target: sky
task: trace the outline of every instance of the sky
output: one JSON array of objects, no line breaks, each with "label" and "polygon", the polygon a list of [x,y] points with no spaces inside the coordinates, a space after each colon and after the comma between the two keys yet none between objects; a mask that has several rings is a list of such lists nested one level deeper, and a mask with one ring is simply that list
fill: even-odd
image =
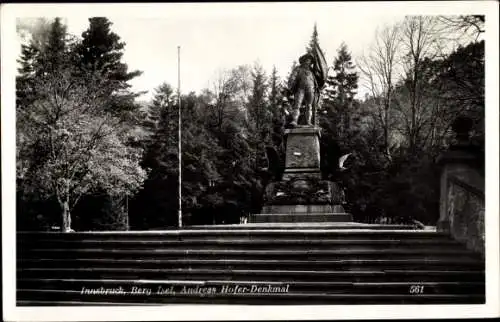
[{"label": "sky", "polygon": [[332,65],[338,49],[342,42],[346,43],[354,59],[364,53],[371,43],[376,29],[402,20],[404,15],[418,12],[423,8],[408,6],[400,7],[384,3],[375,6],[364,3],[321,3],[225,3],[159,4],[155,6],[133,6],[115,7],[92,5],[85,7],[70,6],[54,7],[41,16],[51,18],[57,15],[65,18],[69,33],[80,36],[88,26],[88,18],[92,16],[107,16],[113,24],[112,29],[126,44],[123,61],[128,64],[130,70],[142,70],[143,74],[130,82],[134,91],[149,91],[140,98],[145,101],[152,97],[153,90],[164,81],[177,88],[178,80],[178,45],[180,48],[181,92],[188,93],[210,87],[220,71],[244,64],[261,64],[269,75],[275,65],[281,78],[285,78],[289,72],[293,61],[303,54],[316,24],[319,36],[319,42],[329,65]]}]

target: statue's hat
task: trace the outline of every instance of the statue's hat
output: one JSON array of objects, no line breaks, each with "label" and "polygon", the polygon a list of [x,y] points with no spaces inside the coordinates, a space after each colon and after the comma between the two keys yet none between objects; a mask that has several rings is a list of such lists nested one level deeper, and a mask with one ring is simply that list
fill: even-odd
[{"label": "statue's hat", "polygon": [[303,55],[299,58],[299,63],[303,64],[302,63],[307,59],[310,59],[312,62],[314,59],[314,57],[309,53],[307,53]]}]

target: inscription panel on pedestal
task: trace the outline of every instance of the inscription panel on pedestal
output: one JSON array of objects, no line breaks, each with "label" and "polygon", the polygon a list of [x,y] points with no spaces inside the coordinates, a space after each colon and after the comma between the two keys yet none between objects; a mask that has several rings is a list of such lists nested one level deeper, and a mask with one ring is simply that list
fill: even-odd
[{"label": "inscription panel on pedestal", "polygon": [[313,133],[290,133],[287,138],[286,160],[285,164],[286,168],[320,168],[320,153],[319,140],[317,135]]}]

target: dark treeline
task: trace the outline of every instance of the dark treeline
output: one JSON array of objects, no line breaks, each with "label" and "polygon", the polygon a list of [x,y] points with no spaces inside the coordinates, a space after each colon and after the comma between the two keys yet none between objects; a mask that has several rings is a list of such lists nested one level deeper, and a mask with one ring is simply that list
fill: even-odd
[{"label": "dark treeline", "polygon": [[[140,75],[139,71],[130,72],[121,59],[126,46],[111,29],[111,22],[105,18],[91,18],[87,29],[80,38],[68,34],[60,19],[52,21],[38,20],[38,26],[22,49],[17,86],[17,207],[18,229],[51,229],[54,225],[64,230],[131,229],[159,229],[177,225],[178,195],[178,93],[169,83],[158,84],[151,102],[139,103],[136,98],[142,93],[131,92],[129,81]],[[322,171],[325,179],[333,180],[345,187],[349,210],[358,221],[372,221],[384,217],[400,220],[416,219],[434,225],[438,217],[439,187],[439,170],[434,160],[452,141],[451,126],[457,115],[467,116],[473,120],[472,138],[481,151],[484,147],[484,41],[478,40],[483,30],[473,28],[485,22],[482,16],[452,17],[407,17],[399,24],[376,31],[373,43],[364,56],[354,59],[345,43],[341,45],[331,63],[332,68],[318,113],[318,125],[322,128],[321,145]],[[286,122],[287,79],[281,79],[275,69],[268,74],[260,64],[236,66],[232,69],[221,71],[208,90],[181,96],[182,140],[182,200],[184,224],[238,223],[241,217],[260,211],[264,186],[273,178],[265,151],[275,150],[280,157],[284,156],[283,134]],[[351,152],[345,172],[338,172],[338,157]],[[319,36],[315,26],[310,42],[304,50],[319,42]],[[369,93],[361,100],[355,96],[363,85]]]}]

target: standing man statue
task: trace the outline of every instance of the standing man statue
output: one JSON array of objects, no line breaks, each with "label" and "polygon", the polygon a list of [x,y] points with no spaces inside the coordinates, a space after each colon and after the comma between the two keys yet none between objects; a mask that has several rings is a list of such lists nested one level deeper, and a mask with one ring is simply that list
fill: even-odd
[{"label": "standing man statue", "polygon": [[305,119],[306,125],[311,126],[316,122],[316,111],[319,100],[320,92],[324,85],[326,80],[328,68],[324,56],[318,46],[314,46],[310,53],[307,53],[299,58],[300,65],[293,70],[289,79],[288,86],[288,90],[294,97],[292,112],[292,120],[289,125],[292,127],[297,127],[300,114],[300,109],[303,103],[305,104]]}]

